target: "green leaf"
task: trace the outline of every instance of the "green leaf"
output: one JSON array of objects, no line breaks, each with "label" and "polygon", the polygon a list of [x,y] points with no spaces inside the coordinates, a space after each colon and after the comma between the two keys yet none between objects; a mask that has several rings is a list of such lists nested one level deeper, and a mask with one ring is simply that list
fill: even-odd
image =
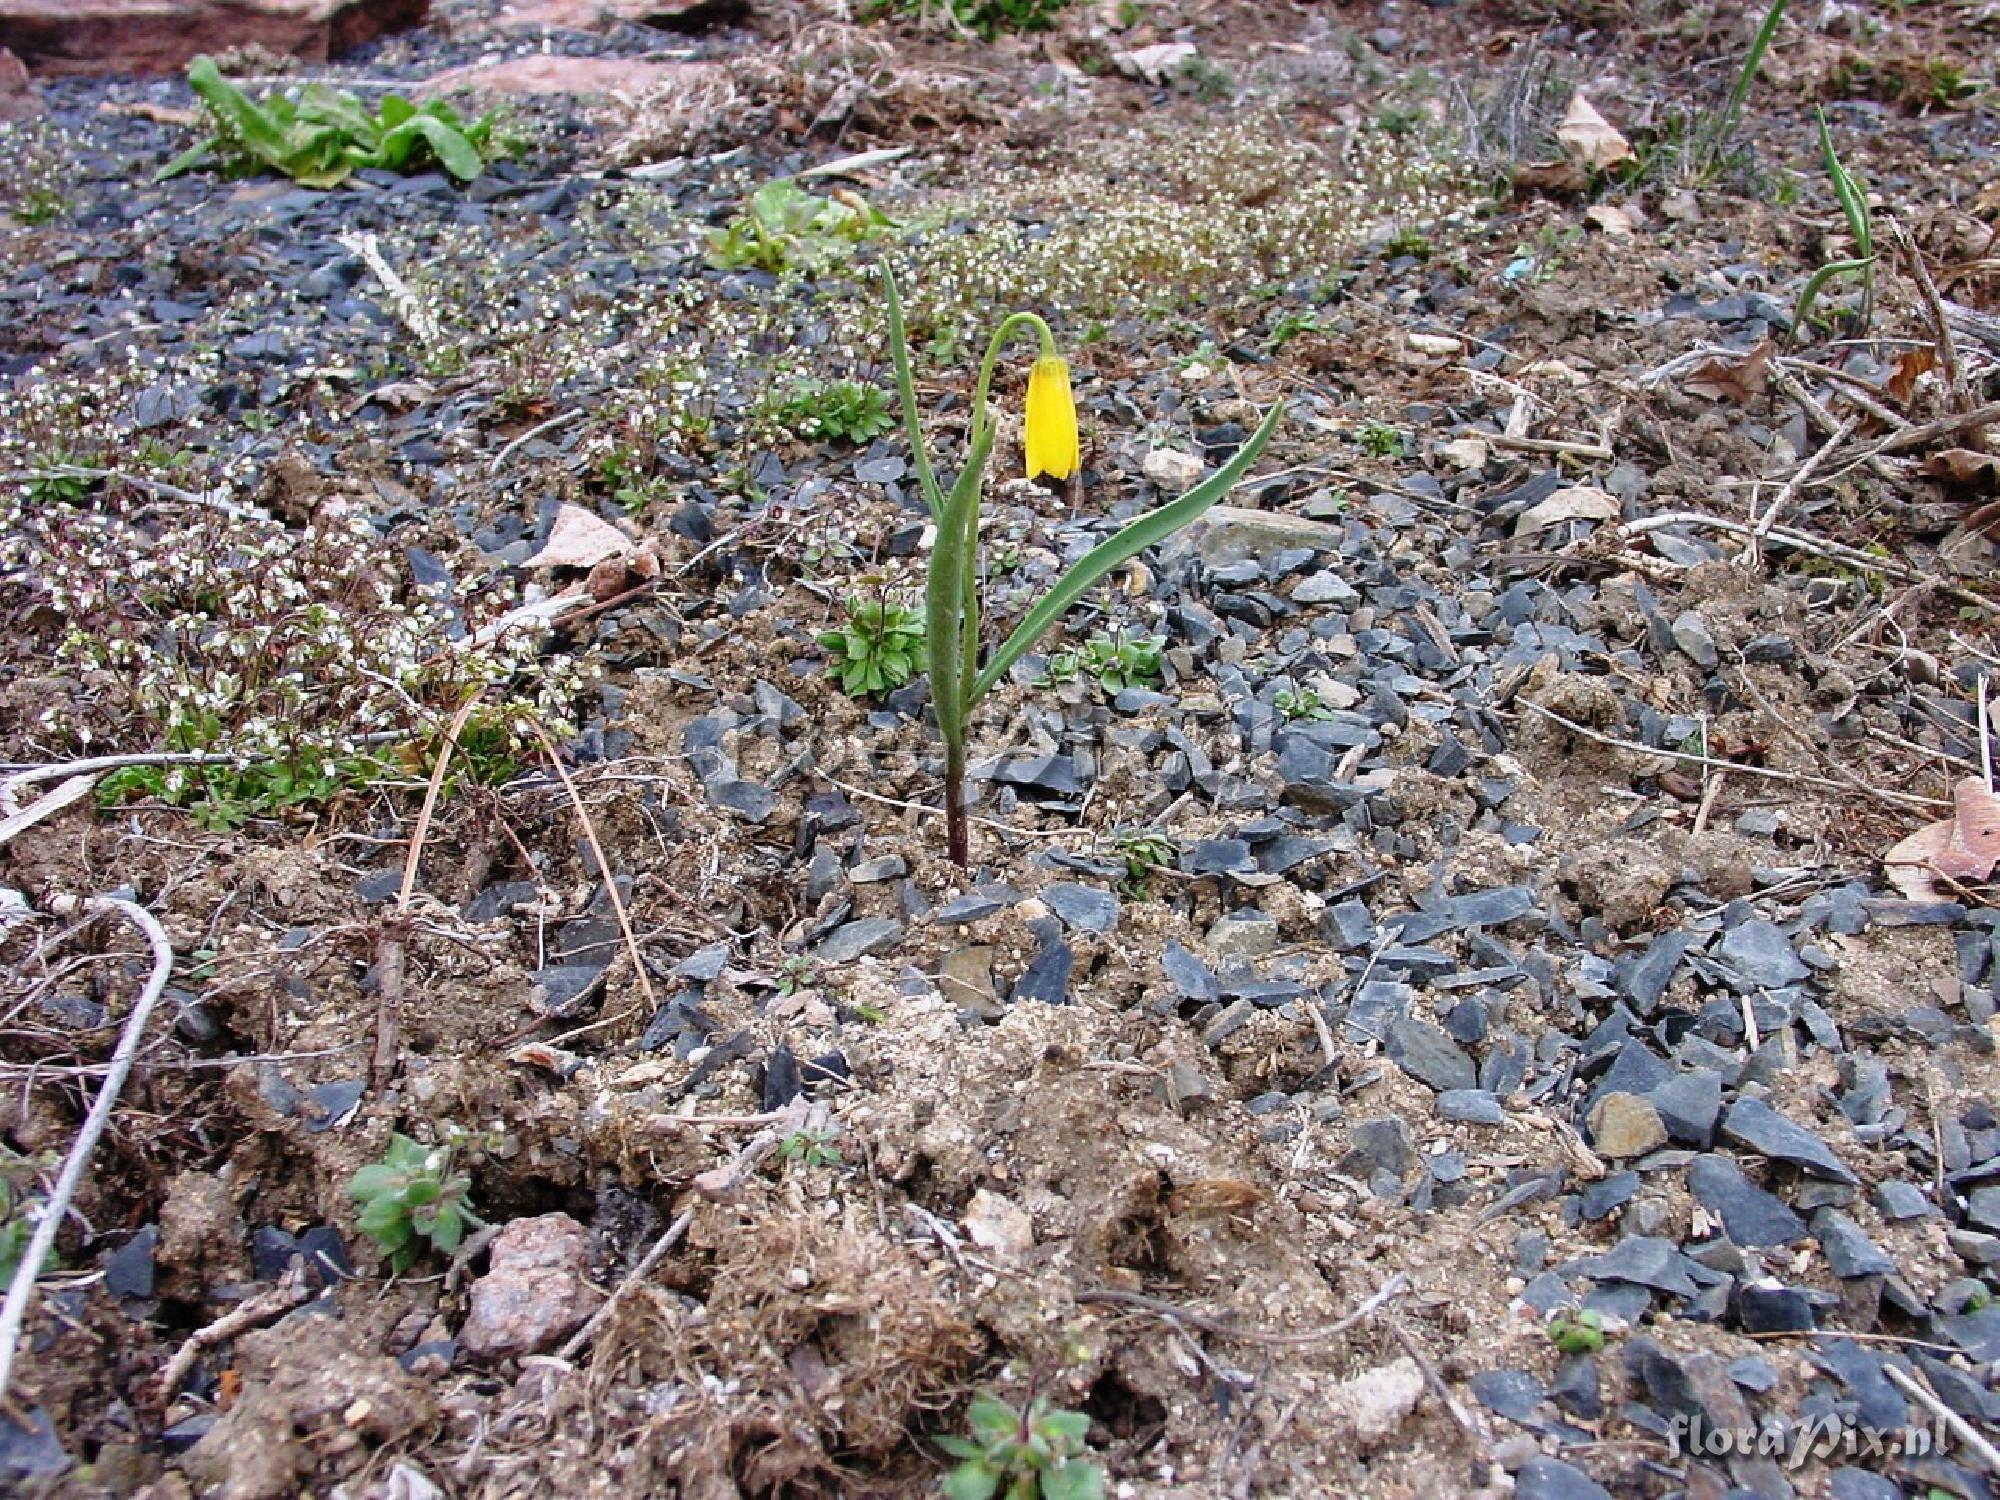
[{"label": "green leaf", "polygon": [[438,1208],[430,1236],[433,1243],[441,1252],[450,1253],[457,1249],[462,1240],[465,1226],[464,1221],[456,1207],[447,1203]]},{"label": "green leaf", "polygon": [[262,159],[270,162],[283,153],[283,127],[272,115],[223,78],[213,59],[205,54],[194,58],[188,67],[188,83],[199,98],[240,136],[245,146]]},{"label": "green leaf", "polygon": [[394,1133],[385,1156],[385,1163],[404,1172],[420,1171],[426,1169],[430,1149],[411,1138],[400,1133]]},{"label": "green leaf", "polygon": [[371,1201],[358,1217],[357,1225],[359,1229],[387,1249],[391,1249],[407,1240],[412,1231],[406,1210],[395,1196],[384,1196]]},{"label": "green leaf", "polygon": [[1102,1500],[1105,1491],[1102,1474],[1094,1464],[1081,1459],[1072,1459],[1059,1466],[1044,1470],[1041,1476],[1041,1493],[1045,1500]]},{"label": "green leaf", "polygon": [[946,1500],[989,1500],[998,1492],[1001,1476],[976,1459],[959,1465],[944,1480],[942,1488]]},{"label": "green leaf", "polygon": [[948,1435],[934,1438],[935,1445],[953,1457],[978,1459],[983,1456],[984,1450],[981,1446],[963,1438]]},{"label": "green leaf", "polygon": [[416,108],[406,97],[390,92],[382,98],[379,108],[379,120],[384,131],[390,130],[408,120],[418,112]]},{"label": "green leaf", "polygon": [[892,355],[906,438],[927,506],[934,521],[941,519],[944,508],[944,498],[924,446],[916,400],[901,302],[893,273],[885,262],[883,269],[883,279]]},{"label": "green leaf", "polygon": [[438,1201],[442,1195],[441,1185],[434,1177],[418,1177],[409,1183],[403,1194],[403,1201],[413,1208],[427,1206]]},{"label": "green leaf", "polygon": [[403,1180],[402,1175],[389,1166],[381,1164],[371,1164],[357,1170],[350,1182],[348,1191],[352,1198],[362,1201],[372,1200],[397,1191]]},{"label": "green leaf", "polygon": [[392,138],[404,132],[409,132],[421,137],[429,146],[445,169],[457,178],[467,181],[477,177],[483,169],[483,161],[478,151],[461,131],[432,115],[419,112],[384,136],[384,149]]},{"label": "green leaf", "polygon": [[974,1397],[968,1408],[968,1423],[976,1439],[988,1445],[1013,1440],[1019,1429],[1019,1415],[1014,1409],[990,1395],[980,1394]]},{"label": "green leaf", "polygon": [[1081,1412],[1055,1411],[1039,1417],[1033,1424],[1036,1428],[1054,1438],[1060,1438],[1068,1446],[1057,1445],[1067,1452],[1080,1451],[1086,1441],[1091,1419]]},{"label": "green leaf", "polygon": [[[1127,559],[1187,526],[1228,493],[1254,463],[1273,434],[1286,408],[1280,400],[1229,462],[1208,479],[1178,499],[1142,515],[1080,559],[1033,608],[982,669],[966,695],[961,712],[967,713],[1091,586]],[[942,543],[945,528],[941,525],[939,535]]]},{"label": "green leaf", "polygon": [[164,181],[183,173],[213,157],[215,143],[213,139],[198,144],[171,160],[155,174],[155,182]]}]

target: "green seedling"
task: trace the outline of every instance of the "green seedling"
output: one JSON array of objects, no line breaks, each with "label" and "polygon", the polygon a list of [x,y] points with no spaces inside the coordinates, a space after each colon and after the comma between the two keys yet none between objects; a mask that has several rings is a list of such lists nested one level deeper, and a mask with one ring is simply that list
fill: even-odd
[{"label": "green seedling", "polygon": [[863,443],[892,430],[896,425],[894,400],[888,391],[853,380],[801,381],[769,404],[769,414],[780,425],[803,439],[827,439]]},{"label": "green seedling", "polygon": [[960,1462],[946,1478],[942,1488],[947,1500],[1039,1500],[1100,1500],[1104,1493],[1104,1477],[1095,1464],[1084,1458],[1090,1420],[1085,1414],[1051,1409],[1046,1397],[1036,1397],[1024,1408],[1018,1410],[983,1392],[973,1398],[967,1415],[972,1438],[940,1437],[937,1444]]},{"label": "green seedling", "polygon": [[842,1166],[844,1159],[837,1145],[840,1132],[835,1128],[829,1127],[817,1130],[803,1129],[790,1133],[778,1145],[778,1154],[782,1160],[810,1169]]},{"label": "green seedling", "polygon": [[708,262],[718,269],[816,272],[842,259],[857,245],[894,226],[892,221],[851,190],[840,189],[828,198],[815,195],[788,177],[765,183],[749,196],[744,209],[723,229],[709,233]]},{"label": "green seedling", "polygon": [[1094,584],[1132,556],[1191,523],[1230,490],[1262,453],[1284,412],[1283,402],[1277,404],[1228,463],[1181,498],[1139,516],[1070,567],[981,666],[978,661],[981,614],[978,526],[984,473],[995,439],[987,399],[995,364],[1006,338],[1018,327],[1036,331],[1041,351],[1030,377],[1024,422],[1028,473],[1067,479],[1078,467],[1078,438],[1066,364],[1057,353],[1053,333],[1038,315],[1016,312],[1003,320],[991,339],[977,377],[967,455],[949,494],[942,490],[923,443],[900,298],[893,275],[884,269],[884,290],[895,371],[912,461],[937,532],[927,571],[925,610],[932,704],[946,753],[944,783],[949,857],[963,868],[971,863],[964,796],[967,730],[973,708]]},{"label": "green seedling", "polygon": [[1114,839],[1114,848],[1126,867],[1120,887],[1133,896],[1143,894],[1153,871],[1172,865],[1177,853],[1177,847],[1172,837],[1159,829],[1127,829],[1119,832]]},{"label": "green seedling", "polygon": [[[0,1145],[0,1286],[10,1285],[35,1234],[43,1202],[40,1195],[17,1185],[13,1178],[15,1172],[32,1182],[34,1167],[32,1162]],[[49,1249],[38,1275],[59,1268],[60,1262],[54,1250]]]},{"label": "green seedling", "polygon": [[1566,1354],[1594,1353],[1602,1350],[1606,1340],[1602,1316],[1595,1311],[1586,1309],[1569,1316],[1558,1316],[1547,1325],[1546,1333],[1557,1349]]},{"label": "green seedling", "polygon": [[469,1200],[470,1178],[451,1175],[451,1146],[427,1147],[399,1133],[394,1135],[382,1162],[360,1168],[349,1183],[349,1195],[361,1205],[357,1226],[391,1257],[392,1268],[399,1274],[413,1263],[423,1240],[447,1255],[457,1249],[468,1226],[479,1227],[484,1223],[473,1211]]},{"label": "green seedling", "polygon": [[467,122],[440,99],[418,106],[399,94],[387,93],[373,111],[351,93],[313,84],[293,93],[277,92],[255,102],[221,75],[213,59],[204,54],[189,63],[188,80],[214,127],[208,137],[163,167],[155,180],[165,180],[212,161],[230,170],[271,170],[312,188],[332,188],[363,167],[409,172],[435,161],[463,182],[478,178],[489,158],[497,154],[494,113]]},{"label": "green seedling", "polygon": [[151,797],[168,806],[187,809],[200,826],[219,833],[234,830],[256,818],[277,816],[291,810],[323,805],[343,790],[375,784],[392,774],[386,763],[366,756],[334,757],[303,749],[288,759],[249,762],[243,765],[135,766],[122,768],[105,777],[94,793],[99,806],[108,809]]},{"label": "green seedling", "polygon": [[1748,95],[1785,13],[1789,0],[1771,0],[1746,53],[1724,107],[1698,133],[1691,161],[1698,180],[1708,181],[1723,163],[1737,132]]},{"label": "green seedling", "polygon": [[915,609],[878,597],[851,595],[846,600],[847,622],[844,627],[820,633],[818,641],[829,654],[829,670],[849,696],[861,697],[887,692],[908,682],[924,661],[925,625],[922,615]]},{"label": "green seedling", "polygon": [[1872,212],[1863,188],[1839,160],[1822,110],[1816,107],[1815,113],[1823,158],[1858,253],[1854,258],[1828,263],[1817,268],[1802,290],[1795,309],[1793,324],[1794,338],[1805,327],[1815,301],[1827,282],[1840,275],[1859,275],[1863,284],[1857,331],[1865,331],[1872,316],[1875,256],[1872,235]]},{"label": "green seedling", "polygon": [[29,500],[38,504],[75,503],[87,495],[99,472],[80,465],[67,453],[58,451],[32,463],[29,477],[22,482],[24,491]]},{"label": "green seedling", "polygon": [[1051,29],[1069,0],[884,0],[862,11],[865,19],[897,12],[924,19],[936,11],[946,11],[953,26],[962,33],[990,42],[1002,34],[1039,32]]},{"label": "green seedling", "polygon": [[1274,693],[1273,706],[1280,716],[1288,721],[1327,721],[1332,719],[1333,711],[1312,688],[1283,688]]},{"label": "green seedling", "polygon": [[1394,427],[1384,423],[1370,422],[1362,425],[1357,432],[1357,441],[1363,452],[1373,457],[1384,458],[1396,458],[1404,456],[1405,451],[1402,436]]},{"label": "green seedling", "polygon": [[1079,648],[1055,653],[1048,659],[1047,680],[1053,683],[1067,682],[1085,674],[1092,676],[1109,692],[1116,693],[1130,687],[1146,687],[1159,683],[1162,677],[1161,658],[1164,639],[1096,635]]}]

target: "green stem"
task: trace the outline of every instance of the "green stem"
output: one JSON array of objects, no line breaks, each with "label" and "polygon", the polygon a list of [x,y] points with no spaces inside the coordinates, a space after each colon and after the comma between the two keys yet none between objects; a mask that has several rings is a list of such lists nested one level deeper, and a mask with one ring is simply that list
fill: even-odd
[{"label": "green stem", "polygon": [[988,424],[988,397],[992,375],[1002,346],[1017,325],[1033,326],[1037,334],[1041,352],[1045,356],[1056,355],[1057,349],[1052,331],[1040,316],[1032,312],[1015,312],[1004,319],[991,338],[977,378],[972,418],[974,442]]},{"label": "green stem", "polygon": [[942,517],[944,506],[943,495],[926,451],[921,431],[900,295],[891,269],[885,263],[883,274],[892,356],[907,440],[926,504],[934,521]]}]

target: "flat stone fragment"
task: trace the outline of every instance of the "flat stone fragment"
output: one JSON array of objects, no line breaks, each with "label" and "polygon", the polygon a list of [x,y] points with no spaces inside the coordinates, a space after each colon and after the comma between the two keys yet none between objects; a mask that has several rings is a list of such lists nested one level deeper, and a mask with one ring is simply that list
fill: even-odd
[{"label": "flat stone fragment", "polygon": [[1728,965],[1752,986],[1773,989],[1801,982],[1812,972],[1798,956],[1790,941],[1775,923],[1760,918],[1741,923],[1724,934],[1715,951],[1715,956]]},{"label": "flat stone fragment", "polygon": [[890,918],[864,918],[845,923],[819,942],[813,951],[814,957],[828,963],[842,963],[888,951],[900,942],[903,932],[902,923]]},{"label": "flat stone fragment", "polygon": [[1644,1155],[1665,1144],[1668,1137],[1657,1108],[1645,1098],[1627,1092],[1613,1092],[1598,1098],[1588,1117],[1592,1145],[1600,1154],[1616,1159],[1627,1159]]},{"label": "flat stone fragment", "polygon": [[1477,1070],[1471,1058],[1441,1029],[1427,1022],[1408,1016],[1397,1016],[1389,1023],[1386,1052],[1407,1073],[1437,1091],[1473,1089],[1477,1082]]},{"label": "flat stone fragment", "polygon": [[181,72],[196,55],[252,45],[315,62],[325,62],[386,35],[423,24],[428,15],[428,0],[187,0],[0,0],[0,42],[40,76],[162,75]]},{"label": "flat stone fragment", "polygon": [[1611,1500],[1610,1492],[1572,1465],[1557,1459],[1536,1456],[1523,1465],[1515,1476],[1515,1500]]},{"label": "flat stone fragment", "polygon": [[1925,1194],[1913,1184],[1899,1179],[1891,1179],[1878,1184],[1872,1194],[1877,1209],[1886,1220],[1901,1221],[1936,1216],[1938,1211]]},{"label": "flat stone fragment", "polygon": [[1966,1217],[1969,1223],[1991,1232],[2000,1233],[2000,1185],[1977,1188],[1968,1196]]},{"label": "flat stone fragment", "polygon": [[1744,1248],[1782,1246],[1806,1237],[1807,1227],[1804,1220],[1779,1199],[1750,1182],[1732,1160],[1718,1155],[1703,1155],[1690,1164],[1687,1176],[1690,1191],[1701,1205],[1719,1216],[1731,1242]]},{"label": "flat stone fragment", "polygon": [[1120,916],[1120,904],[1110,892],[1094,887],[1068,883],[1051,884],[1041,894],[1044,901],[1068,927],[1078,931],[1102,933],[1115,930]]},{"label": "flat stone fragment", "polygon": [[604,1300],[601,1292],[589,1282],[590,1232],[566,1214],[556,1213],[508,1222],[490,1245],[490,1270],[472,1285],[468,1315],[458,1335],[462,1345],[473,1357],[494,1360],[542,1352],[554,1346],[583,1324]]},{"label": "flat stone fragment", "polygon": [[1162,955],[1162,968],[1183,999],[1200,1003],[1214,1002],[1220,998],[1221,991],[1217,976],[1196,956],[1176,940],[1168,944]]},{"label": "flat stone fragment", "polygon": [[1701,1068],[1673,1076],[1652,1089],[1647,1096],[1672,1139],[1704,1150],[1712,1144],[1721,1108],[1722,1086],[1721,1074],[1712,1069]]},{"label": "flat stone fragment", "polygon": [[1870,1239],[1855,1221],[1833,1208],[1823,1208],[1813,1216],[1812,1229],[1834,1275],[1843,1279],[1893,1275],[1897,1273],[1896,1263]]},{"label": "flat stone fragment", "polygon": [[1576,1260],[1566,1269],[1600,1282],[1626,1282],[1688,1298],[1695,1296],[1698,1290],[1687,1269],[1687,1261],[1673,1241],[1658,1237],[1633,1235],[1626,1238],[1608,1252]]},{"label": "flat stone fragment", "polygon": [[1439,1093],[1436,1101],[1439,1117],[1450,1121],[1491,1126],[1498,1126],[1504,1122],[1504,1111],[1499,1099],[1490,1091],[1475,1089],[1449,1089]]},{"label": "flat stone fragment", "polygon": [[1759,1098],[1743,1097],[1732,1106],[1722,1124],[1722,1136],[1768,1158],[1787,1162],[1816,1177],[1850,1185],[1858,1185],[1858,1179],[1819,1137],[1785,1117]]}]

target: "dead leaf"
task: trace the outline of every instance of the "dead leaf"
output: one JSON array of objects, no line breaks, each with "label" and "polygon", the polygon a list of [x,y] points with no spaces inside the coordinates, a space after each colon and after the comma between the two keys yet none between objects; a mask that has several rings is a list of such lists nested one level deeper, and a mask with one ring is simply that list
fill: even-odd
[{"label": "dead leaf", "polygon": [[635,543],[616,527],[575,505],[562,504],[544,547],[527,561],[526,566],[538,568],[564,567],[589,569],[608,559],[623,558],[634,550]]},{"label": "dead leaf", "polygon": [[1696,368],[1684,381],[1683,388],[1691,394],[1748,405],[1763,394],[1766,373],[1776,346],[1767,338],[1741,359],[1714,357]]},{"label": "dead leaf", "polygon": [[1522,163],[1515,168],[1512,178],[1512,188],[1516,196],[1537,191],[1558,196],[1580,192],[1588,188],[1588,174],[1577,162],[1565,159],[1550,162]]},{"label": "dead leaf", "polygon": [[1938,878],[1955,881],[1983,881],[1990,876],[1996,863],[2000,863],[2000,800],[1978,776],[1962,779],[1954,789],[1955,816],[1928,825],[1898,843],[1884,857],[1885,872],[1893,885],[1910,901],[1931,901],[1950,899],[1936,884]]},{"label": "dead leaf", "polygon": [[1599,229],[1608,236],[1614,238],[1630,237],[1634,232],[1635,224],[1632,215],[1624,209],[1615,205],[1599,204],[1588,208],[1584,215],[1586,221]]},{"label": "dead leaf", "polygon": [[983,1188],[975,1191],[960,1224],[974,1244],[987,1251],[1009,1257],[1018,1257],[1034,1249],[1033,1221],[1023,1208],[1004,1196]]},{"label": "dead leaf", "polygon": [[1578,520],[1601,521],[1616,520],[1621,513],[1620,501],[1608,492],[1592,486],[1572,486],[1555,491],[1520,515],[1516,522],[1514,533],[1516,537],[1526,536],[1564,522]]},{"label": "dead leaf", "polygon": [[1895,370],[1885,383],[1885,388],[1899,405],[1908,405],[1919,377],[1937,368],[1938,356],[1934,347],[1925,345],[1913,348],[1905,352],[1899,360]]},{"label": "dead leaf", "polygon": [[1162,86],[1171,74],[1198,55],[1197,46],[1184,42],[1162,42],[1128,51],[1115,52],[1112,56],[1113,65],[1120,73],[1156,86]]},{"label": "dead leaf", "polygon": [[1623,135],[1610,125],[1580,91],[1572,95],[1564,118],[1556,130],[1557,139],[1585,167],[1598,171],[1606,170],[1630,159],[1632,155],[1630,144]]},{"label": "dead leaf", "polygon": [[1193,1180],[1175,1189],[1169,1196],[1168,1209],[1171,1214],[1188,1217],[1218,1217],[1243,1213],[1255,1208],[1265,1201],[1267,1195],[1255,1185],[1242,1180],[1217,1178]]},{"label": "dead leaf", "polygon": [[1980,490],[1993,489],[2000,485],[2000,458],[1978,450],[1954,447],[1934,454],[1921,466],[1922,472],[1955,487]]}]

